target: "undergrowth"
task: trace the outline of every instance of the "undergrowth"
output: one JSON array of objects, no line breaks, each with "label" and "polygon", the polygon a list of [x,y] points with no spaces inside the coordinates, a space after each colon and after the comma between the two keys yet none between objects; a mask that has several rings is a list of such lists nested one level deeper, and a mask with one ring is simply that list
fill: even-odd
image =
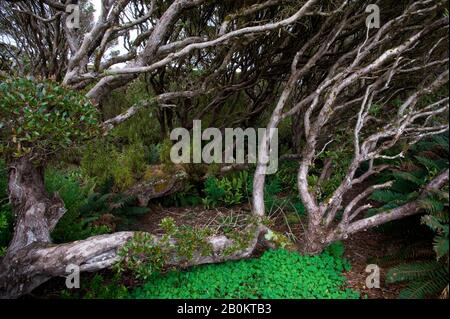
[{"label": "undergrowth", "polygon": [[171,271],[166,274],[154,274],[145,285],[132,291],[128,297],[135,298],[178,298],[185,299],[208,298],[305,298],[309,299],[320,298],[329,298],[352,299],[359,298],[359,294],[354,291],[345,288],[345,278],[341,272],[349,269],[349,265],[343,257],[338,248],[337,254],[330,250],[316,256],[303,256],[294,251],[280,250],[266,251],[260,258],[247,260],[229,261],[222,264],[198,266],[186,271]]}]

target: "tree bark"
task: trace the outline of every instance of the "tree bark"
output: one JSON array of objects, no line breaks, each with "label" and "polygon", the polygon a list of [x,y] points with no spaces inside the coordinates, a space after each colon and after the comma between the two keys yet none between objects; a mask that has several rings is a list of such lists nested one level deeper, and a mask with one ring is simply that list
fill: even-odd
[{"label": "tree bark", "polygon": [[[321,224],[321,218],[314,218],[314,214],[309,216],[308,223],[308,227],[305,232],[304,237],[304,242],[300,249],[302,253],[312,255],[321,253],[326,246],[324,240],[326,237],[326,231]],[[316,213],[316,216],[321,216]]]},{"label": "tree bark", "polygon": [[[13,238],[3,259],[0,268],[0,290],[7,286],[18,284],[17,290],[28,290],[28,286],[33,288],[37,285],[35,281],[23,278],[21,269],[24,264],[17,262],[21,257],[26,255],[28,250],[32,247],[50,245],[50,232],[56,225],[58,221],[65,211],[63,202],[56,196],[50,197],[45,190],[44,183],[44,175],[42,166],[36,167],[29,158],[25,157],[13,162],[10,167],[8,184],[9,198],[15,213],[16,223]],[[6,273],[13,275],[8,277]]]},{"label": "tree bark", "polygon": [[[12,163],[9,176],[9,195],[11,203],[16,214],[16,222],[14,235],[6,254],[0,264],[0,298],[16,298],[28,293],[51,278],[57,276],[65,276],[67,265],[77,265],[81,271],[95,271],[109,267],[119,260],[118,251],[123,245],[133,237],[134,232],[121,232],[91,237],[87,239],[59,245],[52,244],[50,234],[54,227],[65,212],[64,203],[56,194],[52,197],[45,191],[43,167],[36,167],[29,158],[22,158]],[[223,236],[213,236],[206,239],[212,247],[212,255],[205,256],[196,252],[191,260],[185,261],[174,253],[170,257],[168,262],[169,266],[188,266],[226,261],[250,257],[259,241],[268,229],[261,225],[256,225],[255,234],[246,247],[230,255],[225,255],[221,252],[235,244],[234,240]],[[155,237],[155,245],[158,245],[159,237]]]}]

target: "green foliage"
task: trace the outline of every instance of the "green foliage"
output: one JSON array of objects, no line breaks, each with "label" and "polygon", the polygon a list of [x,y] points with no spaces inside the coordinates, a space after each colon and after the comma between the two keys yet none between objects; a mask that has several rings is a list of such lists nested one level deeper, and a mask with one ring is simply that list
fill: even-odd
[{"label": "green foliage", "polygon": [[405,194],[394,192],[390,190],[376,190],[370,197],[370,199],[381,202],[388,203],[402,204],[403,203],[407,200],[407,194]]},{"label": "green foliage", "polygon": [[[207,207],[215,207],[221,205],[229,206],[239,204],[247,200],[251,197],[253,185],[253,175],[247,171],[240,171],[225,177],[220,178],[209,176],[204,184],[204,189],[205,197],[203,200],[203,204]],[[278,201],[277,195],[281,192],[283,188],[281,180],[276,176],[270,176],[265,185],[264,194],[264,198],[267,209],[270,210],[277,205]]]},{"label": "green foliage", "polygon": [[284,249],[289,247],[293,244],[292,243],[289,238],[282,234],[281,233],[270,230],[265,234],[265,239],[272,242],[276,244],[276,246]]},{"label": "green foliage", "polygon": [[212,234],[209,229],[201,229],[183,225],[184,226],[178,227],[172,218],[165,218],[161,221],[160,226],[165,233],[160,239],[148,233],[138,232],[120,249],[118,254],[120,259],[115,268],[119,274],[127,270],[132,272],[136,278],[145,280],[149,278],[152,274],[161,272],[167,264],[170,257],[175,253],[182,261],[190,261],[193,257],[194,253],[199,253],[204,256],[211,254],[211,246],[205,239]]},{"label": "green foliage", "polygon": [[67,242],[71,241],[84,239],[91,236],[106,233],[110,230],[103,226],[95,226],[91,223],[96,220],[89,216],[83,215],[81,211],[81,207],[86,204],[89,195],[93,186],[89,185],[82,187],[76,179],[69,174],[65,174],[59,171],[52,169],[47,169],[45,176],[45,184],[47,192],[51,194],[56,193],[60,196],[64,203],[67,211],[58,223],[52,233],[52,239],[57,243]]},{"label": "green foliage", "polygon": [[148,157],[148,161],[150,165],[154,165],[159,163],[160,159],[160,144],[152,144],[149,146]]},{"label": "green foliage", "polygon": [[335,258],[342,258],[344,254],[345,250],[345,246],[344,245],[341,241],[337,241],[328,246],[325,251]]},{"label": "green foliage", "polygon": [[205,185],[204,191],[206,196],[203,200],[204,205],[207,207],[213,207],[218,205],[224,196],[225,192],[224,188],[220,187],[219,182],[219,180],[215,177],[208,177],[206,181],[204,187]]},{"label": "green foliage", "polygon": [[431,214],[439,212],[443,210],[445,206],[444,202],[440,199],[433,196],[430,196],[420,201],[421,202],[422,208],[429,212]]},{"label": "green foliage", "polygon": [[170,157],[170,152],[172,147],[172,143],[170,139],[166,139],[160,144],[158,144],[159,155],[160,163],[161,163],[167,168],[169,168],[174,165]]},{"label": "green foliage", "polygon": [[131,241],[129,241],[120,249],[118,254],[120,259],[118,263],[116,263],[114,267],[119,274],[124,272],[126,270],[132,272],[137,279],[146,279],[156,272],[160,272],[166,264],[170,253],[169,238],[165,237],[161,242],[157,242],[155,237],[149,233],[141,232],[136,232]]},{"label": "green foliage", "polygon": [[10,78],[0,84],[0,156],[17,158],[27,155],[32,156],[35,161],[44,160],[49,156],[80,144],[82,141],[90,139],[98,133],[98,113],[94,106],[82,95],[74,91],[65,88],[49,81],[39,82],[30,79],[20,78]]},{"label": "green foliage", "polygon": [[[387,190],[376,190],[369,198],[383,204],[377,209],[370,209],[367,213],[371,215],[398,207],[417,198],[423,187],[433,178],[444,169],[448,166],[448,139],[447,135],[437,135],[419,142],[410,149],[406,158],[397,163],[398,167],[391,171],[387,171],[381,174],[378,178],[378,183],[382,183],[389,180],[393,181],[393,185]],[[436,196],[436,194],[431,194],[425,198],[421,199],[422,207],[430,213],[438,212],[443,210],[448,201],[448,197]],[[382,229],[388,228],[388,224],[382,226]]]},{"label": "green foliage", "polygon": [[129,145],[120,149],[106,141],[95,141],[88,146],[83,154],[81,165],[83,173],[90,178],[95,178],[98,183],[102,184],[107,182],[112,178],[114,182],[114,190],[119,192],[126,190],[132,186],[143,174],[148,161],[147,154],[147,150],[145,146],[139,143]]},{"label": "green foliage", "polygon": [[229,261],[222,264],[198,266],[184,272],[172,271],[166,274],[154,274],[143,287],[135,289],[131,294],[130,298],[178,298],[182,299],[209,298],[328,298],[354,299],[359,297],[358,293],[345,288],[345,278],[342,274],[344,267],[343,260],[335,257],[326,252],[317,256],[302,256],[297,253],[284,250],[266,251],[263,256],[257,259],[234,261]]},{"label": "green foliage", "polygon": [[294,210],[299,216],[303,216],[306,215],[306,209],[302,201],[295,197],[296,198],[295,200],[291,202],[291,204]]},{"label": "green foliage", "polygon": [[127,288],[122,284],[120,282],[118,277],[114,277],[110,280],[105,279],[102,275],[97,274],[91,279],[84,279],[84,275],[81,279],[80,289],[70,290],[64,290],[60,296],[64,299],[79,299],[83,298],[88,299],[126,299],[129,293]]},{"label": "green foliage", "polygon": [[277,175],[272,177],[269,177],[264,187],[264,199],[266,211],[270,212],[271,211],[275,209],[276,207],[281,206],[280,201],[277,196],[282,190],[282,186],[280,180]]},{"label": "green foliage", "polygon": [[118,224],[119,229],[125,229],[130,224],[135,221],[135,218],[148,213],[149,209],[146,207],[142,207],[136,206],[136,198],[125,194],[112,192],[111,183],[105,183],[98,191],[90,194],[83,205],[79,209],[80,213],[86,220],[95,221],[99,219],[103,215],[112,215]]},{"label": "green foliage", "polygon": [[[322,201],[331,196],[336,189],[341,185],[353,156],[353,148],[348,142],[352,140],[348,138],[349,131],[345,128],[342,132],[338,132],[334,137],[334,141],[330,145],[318,158],[322,160],[322,165],[318,164],[312,165],[311,173],[308,177],[308,182],[312,190],[314,190],[318,197],[318,199]],[[322,173],[326,160],[331,160],[331,168],[332,166],[331,174],[328,178],[319,182],[320,176]]]},{"label": "green foliage", "polygon": [[241,203],[248,198],[251,191],[251,185],[252,179],[247,171],[242,171],[228,177],[224,177],[219,179],[215,177],[208,177],[204,185],[205,198],[203,200],[203,204],[207,207],[214,207],[222,204],[227,205],[233,205]]},{"label": "green foliage", "polygon": [[45,182],[46,190],[51,194],[56,192],[63,200],[67,211],[58,223],[51,235],[53,239],[56,243],[66,242],[83,239],[92,236],[107,233],[111,231],[110,227],[106,225],[98,224],[99,219],[103,216],[110,215],[114,216],[114,221],[120,228],[124,228],[134,220],[134,218],[142,215],[148,212],[148,208],[135,206],[135,198],[119,193],[113,193],[111,188],[112,186],[111,182],[105,183],[99,187],[97,192],[92,191],[95,185],[92,182],[85,185],[81,185],[77,175],[72,172],[63,172],[52,169],[47,169],[45,176]]},{"label": "green foliage", "polygon": [[283,188],[284,189],[290,191],[295,191],[297,188],[297,181],[298,167],[299,165],[297,161],[284,161],[279,164],[279,168],[277,172],[276,171],[276,175],[280,182]]},{"label": "green foliage", "polygon": [[447,256],[448,259],[449,247],[449,225],[448,204],[447,206],[447,211],[439,210],[429,210],[430,214],[426,215],[422,217],[422,223],[428,226],[431,230],[435,232],[435,236],[433,242],[433,247],[436,254],[438,260],[440,260]]},{"label": "green foliage", "polygon": [[442,292],[448,284],[449,276],[448,269],[448,265],[445,264],[438,261],[431,261],[427,262],[421,262],[406,264],[391,268],[388,272],[386,278],[388,283],[404,282],[405,281],[409,282],[408,287],[401,291],[398,298],[407,299],[417,298],[418,299],[436,295]]},{"label": "green foliage", "polygon": [[[388,283],[403,282],[407,282],[408,286],[399,294],[399,298],[419,298],[432,297],[441,293],[449,284],[448,262],[449,244],[449,218],[448,209],[449,197],[448,190],[443,190],[435,191],[425,197],[420,199],[421,206],[428,214],[421,218],[422,223],[428,226],[435,234],[433,242],[433,248],[437,259],[403,264],[394,267],[389,270],[386,279]],[[423,155],[414,157],[416,170],[412,172],[403,172],[395,174],[394,176],[418,187],[422,187],[426,182],[437,174],[443,169],[442,164],[443,161],[436,155],[440,153],[448,155],[448,147],[442,147],[443,141],[448,140],[443,136],[437,136],[430,140],[423,141],[414,149]],[[383,199],[390,199],[390,204],[397,197],[397,202],[394,202],[394,206],[410,200],[411,197],[417,196],[417,191],[409,194],[405,192],[397,196],[393,196],[399,193],[393,193]],[[377,199],[382,201],[383,197],[378,194]]]}]

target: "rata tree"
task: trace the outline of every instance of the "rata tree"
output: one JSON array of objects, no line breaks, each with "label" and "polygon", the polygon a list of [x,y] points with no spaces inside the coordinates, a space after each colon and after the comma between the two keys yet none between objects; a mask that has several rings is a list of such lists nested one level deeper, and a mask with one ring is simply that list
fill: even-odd
[{"label": "rata tree", "polygon": [[49,81],[36,81],[32,79],[20,78],[13,78],[0,83],[0,153],[6,162],[9,169],[8,189],[10,202],[14,208],[16,228],[14,235],[3,261],[6,265],[24,248],[33,243],[39,243],[43,245],[50,243],[50,233],[65,212],[63,202],[56,196],[50,196],[44,189],[44,170],[48,162],[96,135],[99,131],[98,118],[99,113],[84,96]]},{"label": "rata tree", "polygon": [[[366,199],[377,190],[387,189],[393,185],[391,180],[376,185],[373,178],[390,167],[393,160],[402,158],[410,146],[427,137],[447,132],[449,128],[448,117],[449,108],[448,85],[449,78],[448,39],[448,17],[444,1],[415,1],[396,11],[382,10],[384,21],[380,28],[371,28],[367,26],[363,8],[356,2],[341,14],[331,15],[298,52],[291,65],[290,75],[268,124],[268,129],[275,128],[283,121],[293,116],[300,116],[299,130],[304,133],[297,137],[302,144],[297,179],[298,192],[307,212],[308,223],[302,242],[303,251],[309,253],[319,253],[332,242],[345,239],[350,235],[395,220],[423,212],[423,201],[431,193],[448,186],[449,174],[448,168],[437,173],[409,202],[390,210],[380,211],[372,216],[365,216],[365,212],[372,207]],[[321,167],[321,156],[326,150],[338,154],[341,165],[336,186],[328,197],[322,199],[317,184],[313,184],[314,166]],[[263,189],[265,167],[259,164],[255,174],[253,198],[255,210],[264,211]],[[327,64],[326,68],[320,68],[320,61]],[[323,170],[329,170],[329,165],[323,164]],[[349,154],[348,164],[344,159],[345,154]],[[305,62],[299,62],[304,56],[308,57]],[[271,138],[269,134],[266,138],[267,145]],[[266,147],[262,150],[268,153],[270,149]]]},{"label": "rata tree", "polygon": [[[179,0],[172,1],[122,0],[101,1],[100,16],[87,29],[70,27],[66,22],[71,16],[67,6],[72,1],[38,0],[2,1],[0,5],[0,21],[3,38],[17,46],[15,51],[0,51],[4,60],[17,67],[11,67],[9,71],[23,77],[28,75],[49,76],[76,90],[86,89],[85,95],[95,106],[114,89],[124,86],[141,74],[150,74],[174,65],[197,65],[206,73],[201,85],[169,91],[170,86],[165,85],[148,101],[141,101],[124,112],[98,125],[102,130],[106,131],[134,116],[139,110],[157,103],[161,105],[192,99],[213,91],[218,93],[211,99],[224,100],[223,92],[249,89],[260,83],[253,78],[233,81],[239,63],[254,71],[242,73],[248,76],[258,75],[250,54],[243,60],[235,53],[242,49],[242,40],[250,41],[278,34],[281,29],[296,25],[295,32],[302,32],[297,22],[308,15],[322,14],[320,6],[315,7],[317,0],[295,3],[286,10],[281,10],[282,1],[256,1],[249,4],[231,1]],[[2,154],[6,155],[10,168],[9,194],[16,214],[15,235],[0,266],[0,297],[17,297],[29,292],[53,276],[65,276],[67,265],[75,264],[83,271],[94,271],[108,267],[119,261],[118,250],[135,235],[131,231],[93,237],[81,241],[58,245],[51,244],[50,232],[64,213],[63,203],[56,197],[51,198],[44,190],[42,173],[48,160],[81,141],[95,130],[92,107],[79,95],[50,84],[35,84],[26,80],[5,81],[2,91]],[[255,214],[255,221],[249,230],[250,236],[244,243],[222,236],[213,236],[206,239],[210,253],[206,255],[195,253],[188,261],[181,259],[174,253],[167,263],[174,265],[193,265],[247,257],[251,254],[259,237],[266,229],[261,223],[262,214]],[[107,50],[120,39],[125,39],[126,54],[109,55]],[[286,66],[280,55],[277,62],[282,66],[277,72],[283,77]],[[203,21],[198,28],[191,28],[193,18]],[[45,71],[51,67],[53,71],[56,62],[57,75]],[[152,241],[156,246],[162,238],[152,237]],[[261,106],[255,105],[253,112],[258,113]],[[52,92],[57,87],[60,94]],[[35,27],[30,29],[30,20]],[[250,50],[257,54],[259,49]],[[296,43],[293,37],[289,43]],[[131,34],[137,35],[132,41]]]},{"label": "rata tree", "polygon": [[187,235],[170,232],[162,236],[129,232],[120,232],[106,235],[94,236],[84,240],[58,245],[52,243],[51,232],[66,211],[63,201],[55,194],[47,194],[44,184],[44,171],[47,165],[68,150],[72,150],[86,141],[96,137],[101,131],[102,126],[98,119],[100,114],[87,98],[79,93],[50,81],[41,81],[25,78],[11,78],[0,83],[0,153],[6,162],[9,169],[8,191],[9,199],[15,214],[14,234],[0,265],[0,297],[16,297],[29,292],[52,277],[65,275],[67,266],[77,265],[81,271],[94,271],[108,267],[123,259],[128,260],[127,254],[120,256],[120,249],[125,246],[127,252],[152,250],[152,247],[159,247],[166,252],[164,259],[168,265],[191,265],[217,262],[248,257],[253,252],[260,234],[267,230],[260,224],[260,220],[249,223],[246,241],[239,241],[222,236],[211,236],[197,239],[197,245],[185,248],[189,250],[189,257],[183,254],[183,250],[177,249],[178,237]]},{"label": "rata tree", "polygon": [[[344,238],[350,234],[419,211],[417,201],[391,212],[381,213],[368,219],[359,214],[367,208],[361,200],[373,190],[387,185],[371,186],[347,204],[342,199],[353,187],[383,169],[377,161],[394,155],[385,153],[399,142],[412,143],[425,136],[448,130],[448,121],[435,119],[448,111],[448,98],[442,97],[429,104],[420,98],[438,91],[448,83],[448,17],[445,13],[446,1],[376,1],[381,13],[380,28],[368,29],[366,23],[370,0],[352,1],[305,0],[301,1],[268,0],[238,1],[174,0],[104,0],[95,23],[79,29],[69,27],[65,22],[70,14],[66,7],[73,1],[43,0],[5,0],[0,3],[0,21],[3,37],[0,41],[2,65],[12,66],[9,70],[23,76],[30,72],[53,77],[72,89],[86,91],[85,96],[96,106],[115,89],[125,86],[141,74],[148,77],[154,95],[147,101],[140,101],[122,113],[99,124],[104,133],[149,107],[171,108],[185,117],[182,113],[203,116],[226,105],[224,101],[245,92],[254,104],[240,118],[249,120],[256,114],[271,113],[267,132],[292,116],[300,167],[298,175],[298,193],[306,207],[309,219],[304,251],[318,253],[330,242]],[[48,160],[95,133],[95,111],[83,97],[54,85],[33,83],[26,80],[13,80],[3,83],[1,117],[2,151],[10,165],[9,194],[17,215],[14,238],[0,266],[0,297],[16,297],[27,293],[53,276],[64,276],[67,264],[79,265],[81,271],[93,271],[108,267],[119,260],[118,252],[135,234],[128,232],[97,236],[73,243],[52,245],[49,233],[64,212],[63,203],[56,197],[51,198],[43,189],[42,171]],[[239,243],[222,235],[206,238],[210,248],[206,255],[196,253],[187,261],[171,251],[168,263],[172,265],[192,265],[248,257],[254,249],[259,236],[268,230],[262,223],[265,214],[264,195],[266,165],[260,163],[256,170],[253,186],[253,223],[248,241]],[[340,184],[329,199],[321,199],[309,181],[312,168],[343,122],[353,157]],[[173,248],[180,244],[172,238],[144,236],[145,247],[167,243]],[[442,187],[448,180],[448,170],[438,175],[424,190]],[[109,49],[120,40],[124,40],[126,52],[111,56]],[[270,139],[267,135],[260,151],[263,155],[269,151]],[[189,108],[203,99],[208,101],[195,113]],[[369,163],[367,174],[360,176],[355,173],[365,163]],[[405,102],[394,108],[392,101],[396,97]],[[174,76],[178,85],[169,85]],[[52,94],[52,88],[59,90],[59,94]],[[223,255],[234,247],[233,253]],[[343,210],[343,219],[337,218]]]}]

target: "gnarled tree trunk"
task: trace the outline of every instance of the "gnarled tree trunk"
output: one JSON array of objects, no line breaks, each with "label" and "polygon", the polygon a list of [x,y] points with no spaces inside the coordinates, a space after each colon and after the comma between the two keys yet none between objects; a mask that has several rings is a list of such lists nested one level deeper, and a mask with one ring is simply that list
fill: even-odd
[{"label": "gnarled tree trunk", "polygon": [[[44,181],[44,173],[42,167],[36,167],[29,158],[25,157],[13,162],[10,167],[8,184],[9,198],[15,212],[16,222],[14,234],[6,254],[3,259],[0,270],[0,286],[2,290],[7,289],[12,286],[17,286],[18,294],[22,289],[25,291],[30,290],[37,286],[41,280],[34,280],[24,277],[24,271],[27,266],[20,260],[28,255],[30,250],[50,245],[50,232],[54,228],[58,221],[65,211],[63,202],[56,196],[52,198],[45,192]],[[34,265],[27,265],[31,269]]]},{"label": "gnarled tree trunk", "polygon": [[[67,275],[66,270],[67,265],[77,265],[81,271],[95,271],[109,267],[119,260],[118,251],[123,245],[133,237],[134,232],[120,232],[111,234],[95,236],[82,240],[58,245],[52,244],[50,234],[54,227],[65,212],[64,203],[56,195],[52,197],[45,191],[43,168],[37,167],[27,158],[22,158],[11,164],[9,179],[9,188],[10,200],[16,215],[16,222],[14,236],[0,265],[0,298],[16,298],[27,293],[53,277]],[[253,239],[249,241],[247,247],[225,256],[222,252],[236,243],[225,236],[213,236],[206,239],[211,246],[213,252],[206,257],[199,253],[194,253],[194,257],[187,262],[180,258],[175,253],[169,257],[168,265],[173,266],[186,266],[222,262],[228,260],[245,258],[251,256],[259,240],[267,230],[263,225],[257,225]],[[155,246],[160,239],[155,236]]]}]

